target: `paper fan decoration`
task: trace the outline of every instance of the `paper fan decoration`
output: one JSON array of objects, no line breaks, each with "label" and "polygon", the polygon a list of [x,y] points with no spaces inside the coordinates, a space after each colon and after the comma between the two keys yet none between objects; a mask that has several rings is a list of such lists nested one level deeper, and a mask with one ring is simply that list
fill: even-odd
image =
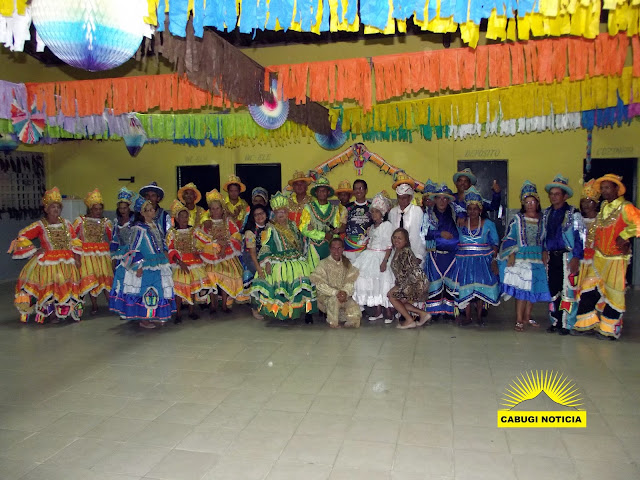
[{"label": "paper fan decoration", "polygon": [[263,104],[259,105],[249,105],[249,112],[256,123],[263,128],[271,130],[277,129],[284,124],[288,117],[289,109],[289,102],[278,99],[277,90],[277,86],[275,82],[273,82],[271,88],[271,99],[265,100]]},{"label": "paper fan decoration", "polygon": [[343,132],[341,128],[341,122],[339,119],[335,129],[332,129],[330,134],[326,135],[318,133],[315,133],[315,137],[318,144],[323,148],[327,150],[334,150],[344,145],[348,139],[349,132]]},{"label": "paper fan decoration", "polygon": [[44,114],[37,112],[35,100],[30,109],[23,109],[15,98],[11,107],[11,118],[16,136],[23,143],[30,144],[34,144],[38,142],[42,136],[45,126],[45,118]]},{"label": "paper fan decoration", "polygon": [[138,118],[133,113],[129,117],[129,123],[128,132],[123,135],[123,139],[130,156],[135,157],[140,152],[147,140],[147,135]]}]

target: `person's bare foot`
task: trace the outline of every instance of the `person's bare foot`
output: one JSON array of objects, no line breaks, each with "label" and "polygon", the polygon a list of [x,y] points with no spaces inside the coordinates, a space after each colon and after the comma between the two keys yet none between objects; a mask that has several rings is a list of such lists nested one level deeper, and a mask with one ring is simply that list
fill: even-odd
[{"label": "person's bare foot", "polygon": [[428,325],[431,318],[431,316],[429,313],[425,312],[424,312],[419,315],[420,319],[417,323],[417,326],[420,327],[426,324]]},{"label": "person's bare foot", "polygon": [[329,327],[335,329],[339,329],[342,327],[338,324],[329,324]]},{"label": "person's bare foot", "polygon": [[401,329],[409,329],[416,328],[417,325],[415,321],[410,321],[412,322],[406,322],[403,324],[398,324],[396,328]]}]

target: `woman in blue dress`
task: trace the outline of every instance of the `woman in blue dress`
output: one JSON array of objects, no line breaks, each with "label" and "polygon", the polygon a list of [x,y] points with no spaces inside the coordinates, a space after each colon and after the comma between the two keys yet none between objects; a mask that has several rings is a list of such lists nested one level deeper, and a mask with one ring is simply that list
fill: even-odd
[{"label": "woman in blue dress", "polygon": [[426,311],[434,317],[443,315],[453,318],[454,314],[454,303],[452,287],[447,276],[455,267],[456,252],[458,243],[458,232],[454,213],[450,203],[454,199],[452,191],[444,183],[430,194],[436,204],[425,212],[421,234],[425,238],[428,251],[424,263],[424,270],[429,281],[429,287]]},{"label": "woman in blue dress", "polygon": [[499,239],[495,225],[491,220],[481,218],[483,206],[483,199],[478,190],[473,185],[465,192],[466,218],[462,227],[458,227],[459,235],[459,241],[456,256],[455,267],[450,272],[449,278],[452,286],[457,308],[465,311],[464,318],[458,317],[458,324],[462,326],[469,324],[472,320],[471,305],[475,302],[476,320],[482,327],[482,311],[484,303],[495,306],[499,305],[500,289],[497,264],[495,259],[498,249]]},{"label": "woman in blue dress", "polygon": [[139,197],[134,208],[140,213],[142,218],[138,220],[132,228],[130,250],[124,256],[118,268],[124,269],[124,274],[122,278],[114,282],[110,297],[109,308],[123,319],[140,321],[140,326],[144,328],[155,328],[157,322],[167,322],[176,310],[174,298],[172,273],[167,256],[162,234],[154,220],[155,210],[152,203]]},{"label": "woman in blue dress", "polygon": [[523,207],[510,223],[501,244],[498,261],[502,286],[501,291],[505,298],[516,297],[516,319],[515,330],[520,332],[524,330],[525,324],[535,327],[540,326],[530,318],[534,302],[550,302],[551,298],[548,287],[546,270],[542,258],[542,243],[541,238],[542,228],[540,202],[536,186],[528,181],[524,181],[520,196]]}]

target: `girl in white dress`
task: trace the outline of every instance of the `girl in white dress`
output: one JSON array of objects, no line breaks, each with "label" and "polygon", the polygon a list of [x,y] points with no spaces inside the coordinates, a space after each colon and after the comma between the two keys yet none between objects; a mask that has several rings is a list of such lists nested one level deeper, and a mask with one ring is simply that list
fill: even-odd
[{"label": "girl in white dress", "polygon": [[[375,315],[369,317],[370,322],[385,317],[385,323],[393,322],[390,310],[391,304],[388,299],[387,294],[396,283],[388,261],[392,250],[391,236],[393,232],[393,228],[390,222],[384,219],[391,206],[391,201],[384,195],[378,192],[371,201],[370,211],[374,224],[369,228],[367,236],[367,247],[352,264],[359,269],[359,276],[355,283],[354,300],[362,307],[375,307]],[[385,310],[384,315],[381,308]]]}]

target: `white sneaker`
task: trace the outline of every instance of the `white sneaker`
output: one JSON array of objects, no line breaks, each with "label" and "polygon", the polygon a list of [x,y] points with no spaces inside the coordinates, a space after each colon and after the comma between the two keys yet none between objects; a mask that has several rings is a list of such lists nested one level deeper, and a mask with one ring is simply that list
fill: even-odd
[{"label": "white sneaker", "polygon": [[385,318],[384,321],[385,324],[390,324],[394,322],[394,319],[392,318]]},{"label": "white sneaker", "polygon": [[368,319],[370,321],[375,321],[380,319],[383,318],[383,314],[382,313],[377,316],[369,316]]}]

